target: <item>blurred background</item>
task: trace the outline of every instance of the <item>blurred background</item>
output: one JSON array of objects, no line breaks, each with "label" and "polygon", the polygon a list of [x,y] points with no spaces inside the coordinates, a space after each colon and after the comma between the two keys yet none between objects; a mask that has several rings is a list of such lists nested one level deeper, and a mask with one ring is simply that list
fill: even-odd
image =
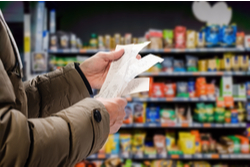
[{"label": "blurred background", "polygon": [[250,51],[250,2],[208,2],[204,3],[196,2],[170,2],[166,1],[154,2],[90,2],[68,2],[52,1],[38,2],[20,1],[16,2],[0,1],[0,7],[5,19],[11,30],[18,46],[24,67],[24,81],[29,80],[37,76],[60,68],[72,62],[82,62],[99,51],[113,51],[118,44],[134,44],[151,41],[150,45],[143,49],[140,53],[143,57],[150,53],[164,58],[163,63],[156,65],[138,77],[150,77],[150,91],[127,96],[128,103],[124,124],[119,132],[110,136],[101,151],[87,158],[88,162],[82,162],[76,165],[77,167],[90,166],[113,166],[140,167],[144,166],[153,167],[247,167],[250,163],[250,123],[250,79],[250,63],[248,55]]}]

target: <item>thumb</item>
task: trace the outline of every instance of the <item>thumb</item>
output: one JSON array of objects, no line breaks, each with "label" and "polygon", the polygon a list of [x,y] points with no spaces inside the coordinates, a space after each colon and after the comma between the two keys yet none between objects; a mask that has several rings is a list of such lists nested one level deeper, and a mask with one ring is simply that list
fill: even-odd
[{"label": "thumb", "polygon": [[105,54],[104,57],[106,60],[111,61],[117,60],[121,57],[122,57],[124,53],[124,49],[120,49],[120,50],[110,52]]}]

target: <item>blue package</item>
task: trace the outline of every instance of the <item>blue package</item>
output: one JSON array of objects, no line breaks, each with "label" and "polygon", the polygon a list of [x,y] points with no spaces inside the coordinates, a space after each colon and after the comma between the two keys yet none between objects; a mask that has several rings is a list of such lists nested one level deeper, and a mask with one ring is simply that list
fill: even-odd
[{"label": "blue package", "polygon": [[111,154],[117,154],[118,155],[120,151],[119,147],[120,149],[120,145],[119,140],[120,136],[119,133],[115,133],[114,135],[113,133],[113,141],[115,144],[115,149],[113,149],[111,150]]},{"label": "blue package", "polygon": [[146,112],[146,117],[147,123],[159,123],[160,121],[160,113],[159,115],[160,108],[158,107],[147,107]]},{"label": "blue package", "polygon": [[211,25],[207,26],[204,30],[206,35],[205,36],[206,46],[209,47],[214,47],[219,45],[220,39],[220,29],[219,25]]},{"label": "blue package", "polygon": [[174,72],[185,72],[186,70],[185,71],[184,61],[182,60],[174,60]]},{"label": "blue package", "polygon": [[223,25],[220,29],[220,42],[221,46],[226,47],[235,47],[236,40],[237,26],[235,25]]}]

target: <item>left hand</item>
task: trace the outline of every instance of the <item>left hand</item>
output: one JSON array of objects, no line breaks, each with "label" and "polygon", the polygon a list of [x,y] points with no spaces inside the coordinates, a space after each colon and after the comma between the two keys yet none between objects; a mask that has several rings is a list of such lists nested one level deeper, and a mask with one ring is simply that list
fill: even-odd
[{"label": "left hand", "polygon": [[[79,66],[82,71],[87,79],[91,87],[95,89],[100,89],[102,86],[105,80],[107,75],[112,61],[118,60],[124,53],[124,49],[121,49],[121,50],[109,52],[99,52],[82,63]],[[140,59],[141,55],[137,55],[137,59]]]}]

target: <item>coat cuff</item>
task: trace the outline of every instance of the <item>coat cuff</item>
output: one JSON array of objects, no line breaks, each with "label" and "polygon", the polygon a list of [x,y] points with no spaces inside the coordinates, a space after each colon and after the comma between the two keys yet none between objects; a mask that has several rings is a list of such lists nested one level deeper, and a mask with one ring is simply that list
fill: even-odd
[{"label": "coat cuff", "polygon": [[[71,166],[78,162],[82,161],[84,159],[89,155],[98,151],[105,143],[108,136],[110,130],[109,127],[109,115],[106,109],[102,103],[94,99],[90,98],[85,98],[85,99],[66,109],[62,111],[55,114],[54,115],[58,116],[65,120],[69,124],[70,138],[70,154],[69,161],[66,166]],[[98,110],[101,116],[101,120],[96,118],[96,110]]]},{"label": "coat cuff", "polygon": [[90,95],[93,95],[93,93],[90,85],[87,79],[82,71],[79,66],[79,63],[74,63],[75,67],[75,68],[78,72],[83,80],[87,88]]}]

